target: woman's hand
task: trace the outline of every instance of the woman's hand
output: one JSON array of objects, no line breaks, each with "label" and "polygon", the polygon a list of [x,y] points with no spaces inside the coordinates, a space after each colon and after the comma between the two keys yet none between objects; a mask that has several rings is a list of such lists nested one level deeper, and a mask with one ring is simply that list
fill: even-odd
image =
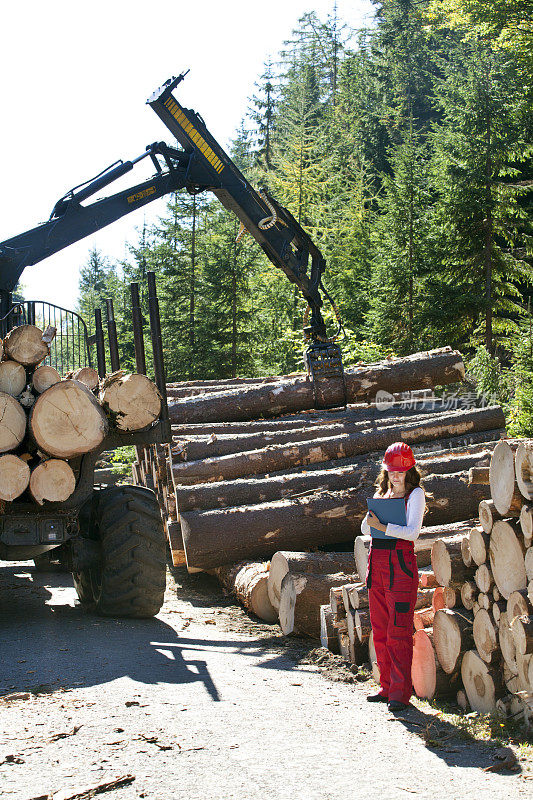
[{"label": "woman's hand", "polygon": [[367,520],[369,525],[376,530],[383,531],[381,532],[386,532],[386,528],[387,526],[380,522],[376,515],[373,511],[369,511],[367,516]]}]

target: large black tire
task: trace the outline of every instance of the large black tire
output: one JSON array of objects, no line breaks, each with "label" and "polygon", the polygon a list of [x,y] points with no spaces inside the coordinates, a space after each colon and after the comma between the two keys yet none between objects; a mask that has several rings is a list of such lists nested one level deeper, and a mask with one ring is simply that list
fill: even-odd
[{"label": "large black tire", "polygon": [[100,565],[74,575],[75,585],[82,606],[93,606],[98,613],[108,616],[143,618],[156,615],[163,604],[166,579],[165,536],[160,510],[154,493],[142,487],[134,486],[118,486],[99,490],[95,518],[96,533],[101,544],[102,560]]}]

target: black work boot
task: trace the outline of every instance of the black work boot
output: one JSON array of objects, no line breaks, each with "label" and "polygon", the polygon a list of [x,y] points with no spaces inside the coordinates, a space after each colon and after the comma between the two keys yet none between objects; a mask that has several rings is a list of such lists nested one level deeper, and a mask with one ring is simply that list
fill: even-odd
[{"label": "black work boot", "polygon": [[375,703],[384,702],[382,703],[387,703],[388,701],[388,697],[380,692],[375,694],[369,695],[366,697],[367,702]]}]

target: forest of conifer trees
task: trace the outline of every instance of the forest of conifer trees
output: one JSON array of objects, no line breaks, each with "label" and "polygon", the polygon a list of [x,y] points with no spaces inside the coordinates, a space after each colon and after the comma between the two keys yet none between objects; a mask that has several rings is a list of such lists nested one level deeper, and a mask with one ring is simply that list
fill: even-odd
[{"label": "forest of conifer trees", "polygon": [[[448,345],[462,350],[479,394],[488,393],[505,406],[511,433],[533,435],[533,240],[532,236],[533,72],[531,12],[525,0],[376,0],[374,21],[367,30],[350,31],[333,6],[329,18],[320,20],[313,11],[303,16],[280,53],[268,60],[250,91],[249,114],[240,121],[229,153],[254,186],[264,186],[310,233],[327,259],[326,285],[339,307],[348,336],[341,343],[345,364]],[[128,285],[151,269],[157,273],[168,379],[181,380],[287,373],[301,368],[302,332],[305,303],[280,270],[271,265],[249,235],[237,242],[238,222],[212,195],[173,195],[157,225],[141,230],[126,262],[113,264],[95,250],[81,272],[79,309],[91,325],[92,310],[107,297],[113,297],[125,365],[134,366],[127,299]]]}]

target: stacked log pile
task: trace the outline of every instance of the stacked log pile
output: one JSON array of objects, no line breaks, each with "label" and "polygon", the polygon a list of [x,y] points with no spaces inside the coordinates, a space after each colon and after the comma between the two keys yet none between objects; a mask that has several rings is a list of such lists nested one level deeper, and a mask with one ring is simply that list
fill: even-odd
[{"label": "stacked log pile", "polygon": [[144,376],[126,376],[122,373],[115,373],[100,383],[95,369],[84,368],[64,378],[51,366],[41,363],[50,355],[50,345],[57,331],[51,327],[43,331],[33,325],[21,325],[11,330],[0,345],[0,501],[11,502],[19,498],[42,505],[46,502],[64,502],[74,493],[80,464],[80,457],[100,448],[110,428],[115,427],[121,430],[138,430],[151,424],[160,414],[160,398],[155,385]]},{"label": "stacked log pile", "polygon": [[233,379],[225,383],[199,382],[169,386],[173,441],[168,449],[145,448],[132,468],[134,481],[155,489],[167,519],[170,544],[175,566],[185,563],[191,569],[211,570],[227,564],[268,559],[279,549],[301,550],[354,541],[380,466],[380,453],[399,438],[409,442],[419,457],[424,458],[437,496],[446,495],[448,502],[432,505],[428,524],[445,524],[474,517],[480,500],[489,497],[483,484],[468,486],[468,470],[488,466],[489,450],[505,427],[500,407],[462,410],[448,408],[447,403],[434,398],[419,403],[394,401],[393,392],[431,391],[433,387],[463,380],[464,368],[460,354],[448,348],[430,352],[346,369],[348,407],[329,411],[315,411],[312,381],[303,375],[262,379]]}]

